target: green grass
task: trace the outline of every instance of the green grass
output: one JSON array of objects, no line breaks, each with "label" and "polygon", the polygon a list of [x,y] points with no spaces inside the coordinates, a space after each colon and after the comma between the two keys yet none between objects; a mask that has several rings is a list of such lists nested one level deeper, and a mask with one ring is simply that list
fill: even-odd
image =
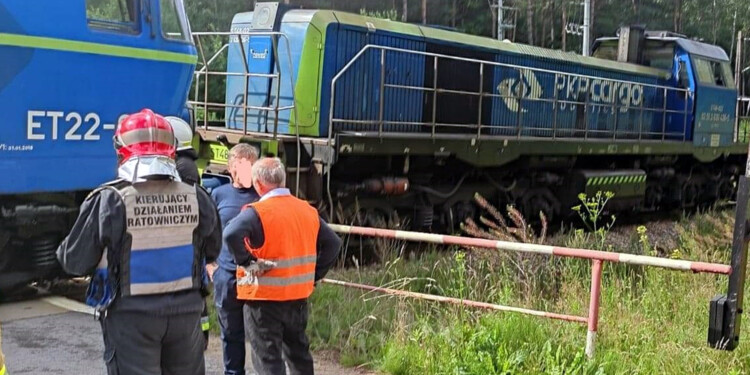
[{"label": "green grass", "polygon": [[[733,352],[713,350],[706,345],[709,301],[714,295],[726,292],[727,277],[622,265],[604,264],[601,315],[596,355],[592,361],[586,360],[583,352],[586,335],[586,326],[511,313],[489,313],[472,309],[380,295],[324,284],[318,286],[311,300],[311,316],[308,331],[313,348],[339,351],[342,364],[352,366],[362,364],[388,374],[525,374],[529,373],[562,374],[737,374],[750,372],[750,343],[744,341],[750,334],[750,323],[745,318],[740,346]],[[454,251],[425,251],[407,260],[392,254],[387,262],[378,266],[331,271],[330,278],[436,294],[586,316],[588,308],[590,267],[587,261],[538,257],[512,258],[490,250]],[[686,259],[728,263],[731,238],[732,211],[720,211],[697,215],[665,228],[677,238],[665,246],[666,255]],[[617,229],[604,246],[631,253],[649,253],[633,227]],[[598,240],[581,232],[555,235],[549,242],[562,245],[586,247],[598,247]],[[532,275],[523,275],[527,264],[543,265]],[[653,243],[652,225],[648,225],[647,235]]]}]

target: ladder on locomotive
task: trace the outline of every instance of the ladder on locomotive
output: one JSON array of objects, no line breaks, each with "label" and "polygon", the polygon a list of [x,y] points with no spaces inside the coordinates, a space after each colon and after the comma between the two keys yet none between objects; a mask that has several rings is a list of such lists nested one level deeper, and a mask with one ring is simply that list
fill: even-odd
[{"label": "ladder on locomotive", "polygon": [[[478,59],[369,44],[365,46],[340,69],[332,80],[329,119],[333,131],[329,131],[329,145],[333,142],[334,133],[340,132],[381,137],[390,134],[408,132],[410,137],[450,137],[471,140],[521,138],[557,138],[620,141],[686,141],[693,104],[694,93],[688,89],[631,81],[605,78]],[[470,79],[478,80],[475,88],[467,89],[441,86],[440,82],[453,85],[451,79],[442,79],[443,75],[465,74],[463,69],[444,69],[444,62],[457,63],[468,70],[476,69]],[[469,98],[456,111],[466,114],[461,121],[444,121],[440,114],[448,96]],[[409,58],[425,68],[424,80],[416,84],[407,81],[416,74],[398,74],[398,70],[407,70]],[[409,106],[401,104],[408,95],[416,95],[423,108],[411,114]],[[354,107],[345,99],[353,95],[364,98],[361,108]],[[369,82],[354,87],[354,77],[372,77]],[[599,92],[595,93],[591,85],[599,85]],[[571,91],[571,82],[576,82],[575,89]],[[335,94],[345,89],[347,95]],[[609,89],[605,100],[604,86]],[[579,87],[586,81],[585,90]],[[623,94],[628,100],[620,99]]]}]

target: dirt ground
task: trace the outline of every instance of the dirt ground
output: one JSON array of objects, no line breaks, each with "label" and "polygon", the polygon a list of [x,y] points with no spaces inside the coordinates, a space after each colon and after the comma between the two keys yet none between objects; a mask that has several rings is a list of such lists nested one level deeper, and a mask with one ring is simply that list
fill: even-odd
[{"label": "dirt ground", "polygon": [[[341,366],[338,361],[337,353],[329,351],[322,351],[318,352],[314,352],[313,355],[315,362],[315,371],[316,375],[374,375],[378,373],[360,368],[349,368]],[[209,340],[209,347],[206,353],[206,375],[223,375],[222,351],[220,338],[216,335],[212,335]],[[253,368],[248,354],[246,369],[250,370]],[[252,375],[252,372],[247,373]]]}]

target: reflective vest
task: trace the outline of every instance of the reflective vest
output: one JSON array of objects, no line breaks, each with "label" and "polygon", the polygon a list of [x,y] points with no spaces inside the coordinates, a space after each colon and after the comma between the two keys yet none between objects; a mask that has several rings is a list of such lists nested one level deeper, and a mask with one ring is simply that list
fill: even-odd
[{"label": "reflective vest", "polygon": [[1,343],[2,339],[1,338],[1,333],[0,335],[0,375],[7,375],[6,372],[5,364],[4,363],[4,359],[1,347]]},{"label": "reflective vest", "polygon": [[[317,210],[304,201],[290,195],[273,197],[247,205],[243,209],[254,207],[261,222],[264,236],[264,243],[260,248],[254,249],[249,246],[249,241],[245,241],[247,250],[257,258],[276,262],[276,267],[259,276],[252,285],[237,285],[237,299],[247,300],[288,301],[308,298],[313,291],[317,253],[317,239],[320,223]],[[245,277],[243,268],[237,267],[237,279]]]},{"label": "reflective vest", "polygon": [[197,290],[201,288],[200,256],[193,244],[193,233],[199,223],[199,208],[196,187],[179,182],[166,180],[162,181],[150,181],[123,186],[118,189],[126,208],[126,230],[127,234],[120,260],[119,275],[120,293],[123,297],[169,293],[193,289]]}]

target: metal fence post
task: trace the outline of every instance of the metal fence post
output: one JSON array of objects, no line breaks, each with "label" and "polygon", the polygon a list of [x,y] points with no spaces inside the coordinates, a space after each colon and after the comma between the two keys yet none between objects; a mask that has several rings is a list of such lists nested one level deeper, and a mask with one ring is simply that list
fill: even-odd
[{"label": "metal fence post", "polygon": [[664,94],[663,95],[662,118],[662,140],[665,140],[666,136],[666,131],[667,109],[667,96],[668,94],[666,86],[663,90]]},{"label": "metal fence post", "polygon": [[588,328],[586,342],[585,353],[588,358],[593,358],[595,351],[595,344],[598,326],[601,288],[602,261],[597,259],[592,261],[591,282],[588,321]]},{"label": "metal fence post", "polygon": [[382,136],[384,125],[384,102],[385,80],[385,49],[381,49],[380,64],[380,78],[379,109],[379,131],[378,135],[382,143]]},{"label": "metal fence post", "polygon": [[432,141],[435,142],[436,128],[436,122],[437,98],[438,68],[438,57],[433,55],[433,79],[432,88],[433,92],[432,99],[432,120],[431,133]]},{"label": "metal fence post", "polygon": [[741,327],[746,271],[750,224],[748,220],[750,216],[750,158],[748,158],[745,174],[739,177],[731,260],[731,272],[729,276],[727,295],[717,296],[710,301],[708,342],[714,349],[733,350],[738,346]]},{"label": "metal fence post", "polygon": [[484,93],[483,92],[484,86],[483,88],[484,81],[484,63],[480,63],[479,76],[480,81],[479,84],[478,101],[479,99],[478,105],[478,109],[477,132],[477,141],[480,141],[481,137],[482,119],[482,113]]}]

